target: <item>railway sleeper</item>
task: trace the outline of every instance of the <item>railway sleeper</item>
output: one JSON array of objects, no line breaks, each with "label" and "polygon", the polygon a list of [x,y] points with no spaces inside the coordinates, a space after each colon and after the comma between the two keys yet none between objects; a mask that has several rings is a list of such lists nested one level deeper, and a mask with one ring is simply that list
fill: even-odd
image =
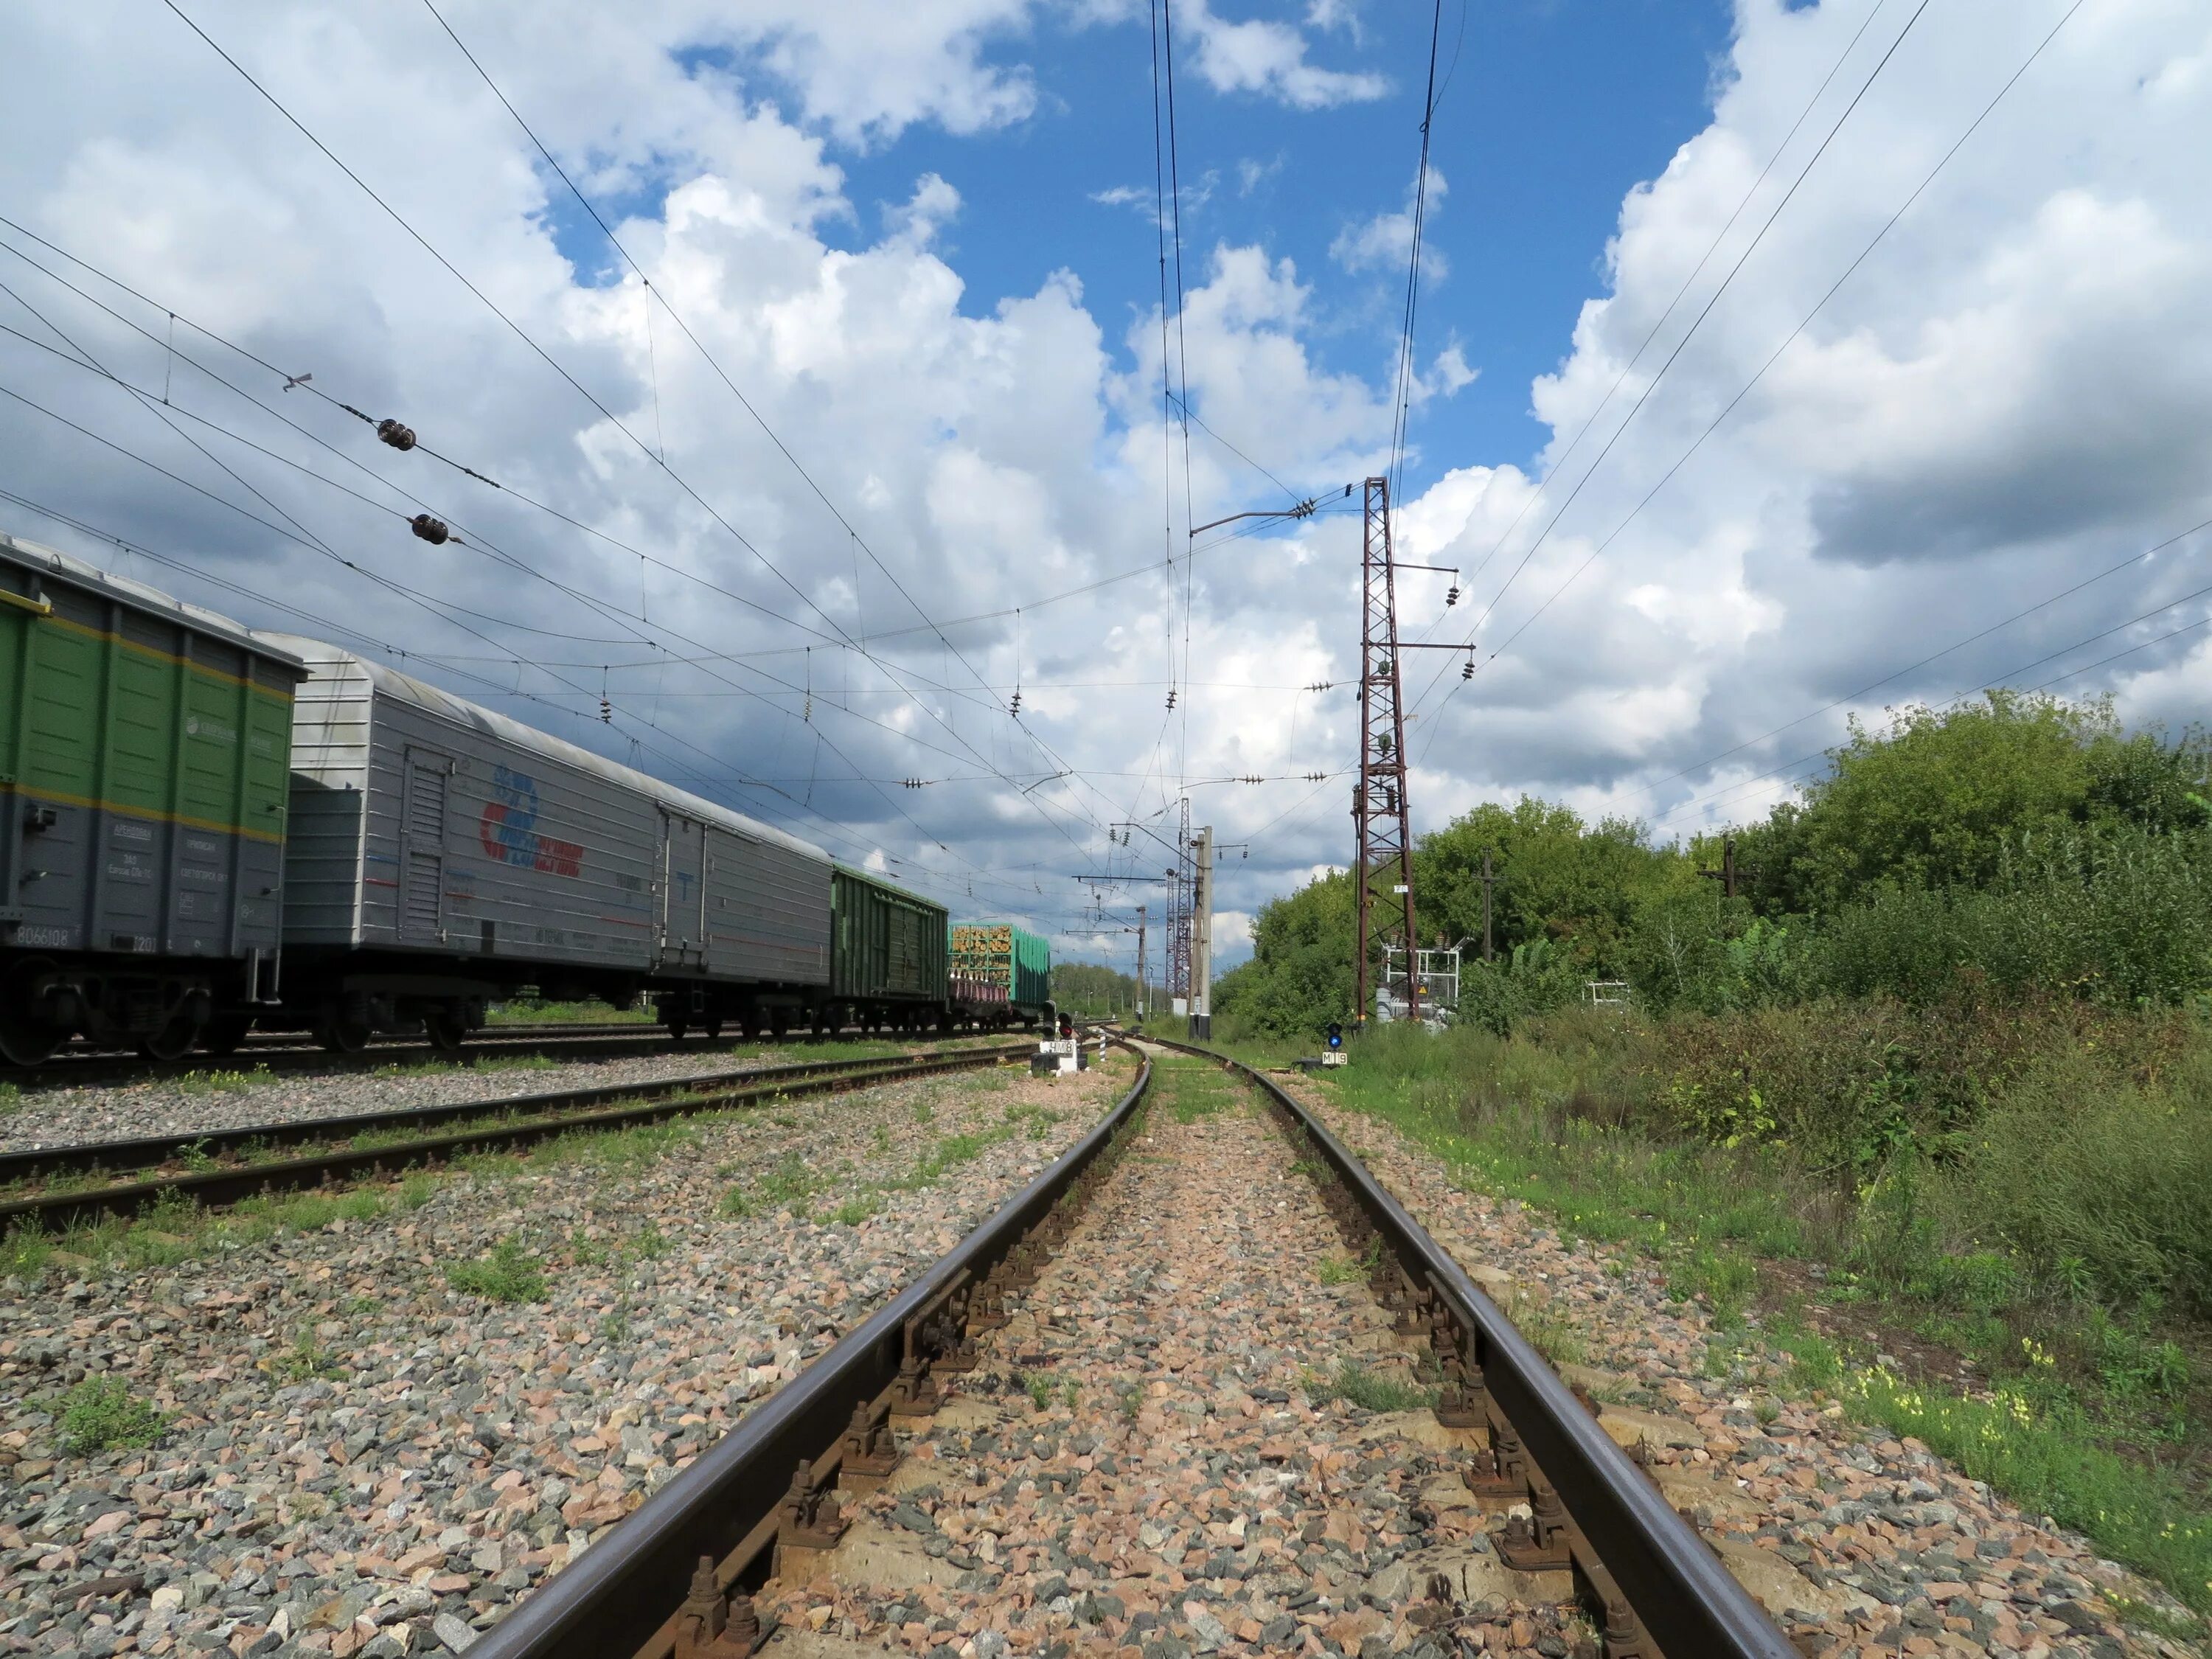
[{"label": "railway sleeper", "polygon": [[[1361,1257],[1373,1252],[1367,1284],[1378,1305],[1393,1316],[1392,1332],[1403,1346],[1427,1345],[1442,1379],[1434,1413],[1440,1427],[1480,1433],[1486,1443],[1473,1450],[1460,1471],[1462,1483],[1482,1506],[1507,1511],[1493,1546],[1501,1562],[1519,1573],[1570,1575],[1575,1598],[1595,1617],[1607,1659],[1666,1659],[1625,1596],[1574,1523],[1556,1489],[1528,1455],[1520,1436],[1487,1389],[1476,1340],[1461,1324],[1432,1276],[1417,1280],[1382,1238],[1349,1187],[1328,1164],[1315,1157],[1311,1143],[1279,1107],[1272,1115],[1287,1136],[1346,1245]],[[1595,1419],[1601,1407],[1586,1387],[1571,1382],[1573,1396]],[[1639,1446],[1638,1467],[1649,1475],[1650,1451]]]}]

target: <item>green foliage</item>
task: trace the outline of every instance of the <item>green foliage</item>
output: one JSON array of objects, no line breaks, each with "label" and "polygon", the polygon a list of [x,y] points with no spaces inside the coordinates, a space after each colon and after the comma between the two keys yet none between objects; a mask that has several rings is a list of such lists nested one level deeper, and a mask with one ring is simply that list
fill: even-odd
[{"label": "green foliage", "polygon": [[1351,957],[1353,921],[1352,883],[1342,873],[1331,873],[1262,907],[1254,921],[1255,955],[1249,961],[1217,980],[1212,989],[1213,1011],[1225,1030],[1281,1037],[1315,1036],[1330,1019],[1350,1020],[1353,992]]},{"label": "green foliage", "polygon": [[[2170,744],[2156,731],[2122,734],[2108,706],[1999,692],[1960,709],[1905,708],[1880,732],[1855,725],[1825,778],[1736,836],[1741,896],[1720,891],[1718,837],[1656,847],[1639,824],[1613,819],[1588,824],[1565,806],[1525,798],[1512,807],[1486,804],[1421,840],[1414,852],[1418,924],[1423,937],[1467,941],[1458,1017],[1500,1034],[1579,1000],[1585,980],[1626,980],[1640,1007],[1716,1015],[1833,997],[1893,996],[1919,1007],[1957,997],[2079,998],[2120,1006],[2212,996],[2212,815],[2207,802],[2208,742],[2195,731]],[[1255,957],[1215,986],[1215,1012],[1230,1040],[1310,1038],[1330,1019],[1352,1020],[1352,884],[1332,873],[1262,908],[1254,922]],[[1493,963],[1480,961],[1484,853],[1492,854]]]},{"label": "green foliage", "polygon": [[1669,881],[1678,858],[1650,846],[1640,824],[1613,818],[1589,826],[1566,806],[1526,797],[1511,808],[1486,803],[1423,840],[1416,851],[1414,884],[1423,933],[1480,943],[1482,930],[1481,866],[1486,849],[1492,853],[1492,937],[1498,951],[1539,940],[1562,945],[1581,978],[1621,978],[1639,902]]},{"label": "green foliage", "polygon": [[1139,988],[1133,977],[1104,965],[1074,962],[1054,962],[1050,973],[1050,996],[1061,1011],[1102,1018],[1132,1012],[1137,1005]]},{"label": "green foliage", "polygon": [[1832,773],[1807,788],[1805,802],[1777,809],[1765,826],[1746,836],[1741,856],[1757,868],[1756,888],[1762,910],[1824,914],[1867,896],[1877,888],[1983,887],[1996,882],[2009,848],[2063,838],[2081,826],[2130,827],[2154,836],[2204,824],[2207,814],[2190,796],[2205,781],[2205,744],[2194,732],[2169,745],[2154,731],[2123,735],[2106,699],[2083,703],[1998,690],[1980,702],[1941,711],[1917,705],[1893,712],[1887,732],[1874,732],[1854,720],[1848,742],[1832,753]]},{"label": "green foliage", "polygon": [[500,1242],[489,1256],[471,1261],[446,1264],[444,1276],[453,1289],[495,1302],[513,1304],[545,1301],[549,1292],[541,1262],[525,1255],[519,1241],[510,1238]]},{"label": "green foliage", "polygon": [[137,1399],[120,1378],[94,1376],[82,1382],[65,1397],[59,1419],[72,1450],[82,1455],[116,1448],[139,1448],[153,1445],[167,1429],[167,1417],[149,1404]]}]

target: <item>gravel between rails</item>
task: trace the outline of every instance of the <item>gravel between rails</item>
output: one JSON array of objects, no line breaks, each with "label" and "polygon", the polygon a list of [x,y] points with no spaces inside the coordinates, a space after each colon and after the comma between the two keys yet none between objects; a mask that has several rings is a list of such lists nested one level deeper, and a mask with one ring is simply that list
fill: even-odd
[{"label": "gravel between rails", "polygon": [[[1088,1127],[1129,1085],[1134,1063],[1118,1056],[1077,1079],[1035,1079],[1012,1068],[919,1080],[571,1146],[564,1160],[502,1164],[436,1178],[424,1203],[179,1265],[68,1283],[51,1265],[38,1282],[0,1281],[0,1651],[96,1656],[126,1651],[386,1656],[459,1649],[897,1289]],[[56,1418],[66,1393],[88,1375],[116,1380],[173,1418],[155,1446],[79,1455]],[[503,1304],[450,1287],[445,1268],[483,1261],[510,1239],[543,1270],[542,1301]],[[821,1218],[870,1194],[884,1208],[851,1225]],[[724,1213],[732,1187],[748,1194],[748,1215]]]},{"label": "gravel between rails", "polygon": [[143,1136],[179,1134],[415,1107],[445,1106],[560,1090],[650,1083],[744,1067],[843,1057],[846,1046],[825,1044],[783,1048],[747,1045],[599,1060],[520,1064],[490,1054],[474,1061],[431,1062],[318,1073],[255,1073],[249,1056],[185,1075],[113,1085],[47,1089],[21,1095],[12,1107],[0,1104],[0,1151],[35,1150]]},{"label": "gravel between rails", "polygon": [[813,1584],[769,1586],[765,1606],[782,1624],[763,1652],[781,1659],[834,1659],[887,1649],[947,1659],[1081,1652],[1182,1659],[1197,1652],[1349,1655],[1568,1654],[1588,1627],[1560,1606],[1570,1576],[1512,1574],[1494,1555],[1485,1518],[1455,1472],[1476,1439],[1441,1427],[1425,1407],[1382,1412],[1327,1399],[1319,1382],[1352,1362],[1370,1383],[1413,1387],[1413,1352],[1398,1344],[1359,1273],[1321,1275],[1344,1247],[1288,1146],[1248,1092],[1202,1063],[1164,1056],[1146,1130],[1011,1323],[978,1342],[980,1366],[919,1433],[884,1490],[854,1503],[852,1528]]},{"label": "gravel between rails", "polygon": [[[1310,1082],[1279,1079],[1326,1123],[1498,1303],[1540,1341],[1569,1341],[1588,1363],[1559,1367],[1607,1404],[1603,1422],[1623,1444],[1642,1438],[1658,1454],[1660,1485],[1806,1651],[1836,1659],[1879,1655],[2185,1656],[2198,1648],[2124,1625],[2106,1595],[2181,1613],[2165,1592],[2097,1554],[2086,1540],[2037,1522],[1914,1441],[1850,1423],[1841,1410],[1769,1395],[1741,1374],[1717,1380],[1704,1374],[1708,1343],[1734,1352],[1698,1304],[1676,1303],[1648,1261],[1596,1243],[1565,1240],[1520,1201],[1456,1188],[1446,1167],[1384,1122],[1342,1109]],[[1788,1357],[1766,1356],[1778,1373]]]}]

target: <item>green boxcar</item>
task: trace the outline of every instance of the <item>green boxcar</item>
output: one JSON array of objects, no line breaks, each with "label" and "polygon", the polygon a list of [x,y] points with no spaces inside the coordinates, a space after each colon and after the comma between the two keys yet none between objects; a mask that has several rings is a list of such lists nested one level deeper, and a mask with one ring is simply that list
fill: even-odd
[{"label": "green boxcar", "polygon": [[303,666],[233,623],[51,550],[0,534],[0,1046],[21,1060],[76,1030],[105,1040],[132,1036],[172,1048],[194,1038],[210,1015],[275,991],[294,692]]},{"label": "green boxcar", "polygon": [[925,1003],[941,1007],[946,1000],[948,913],[944,907],[841,864],[832,874],[832,937],[830,994],[836,1001],[861,1005]]},{"label": "green boxcar", "polygon": [[1041,1006],[1050,1003],[1051,954],[1048,940],[1019,927],[1014,927],[1014,976],[1012,1000],[1018,1006]]},{"label": "green boxcar", "polygon": [[964,924],[953,929],[953,966],[956,975],[1005,988],[1005,1000],[1017,1007],[1041,1009],[1050,1002],[1050,950],[1047,939],[1012,924]]}]

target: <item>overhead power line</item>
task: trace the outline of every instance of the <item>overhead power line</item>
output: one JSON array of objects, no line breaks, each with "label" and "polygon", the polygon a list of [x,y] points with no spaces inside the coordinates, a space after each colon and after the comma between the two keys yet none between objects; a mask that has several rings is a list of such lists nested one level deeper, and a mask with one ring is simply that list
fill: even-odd
[{"label": "overhead power line", "polygon": [[[472,295],[618,431],[649,461],[656,465],[752,556],[842,638],[894,680],[898,677],[889,665],[870,653],[801,590],[696,488],[566,368],[530,334],[334,152],[173,0],[163,3],[261,97]],[[990,763],[923,701],[916,698],[915,704],[983,764]],[[1046,822],[1073,845],[1081,845],[1034,795],[1024,798]],[[911,817],[892,797],[881,798],[902,817]],[[1094,817],[1092,826],[1103,830]]]},{"label": "overhead power line", "polygon": [[[653,305],[657,301],[722,384],[777,449],[848,537],[884,577],[921,623],[980,686],[983,678],[858,530],[668,298],[665,289],[656,289],[647,272],[474,53],[431,0],[422,0],[425,8],[639,280],[645,289],[648,325]],[[1024,731],[1042,750],[1048,748],[1040,736],[1024,726]]]},{"label": "overhead power line", "polygon": [[[1737,407],[1787,349],[1794,343],[1924,192],[2037,60],[2066,24],[2081,9],[2084,0],[2076,0],[2039,40],[2020,65],[1989,100],[1958,137],[1823,295],[1736,393],[1620,522],[1592,550],[1547,599],[1499,644],[1483,656],[1477,672],[1486,670],[1507,650],[1601,556]],[[1466,680],[1449,685],[1437,713],[1452,700]],[[1433,723],[1422,750],[1424,757],[1442,724]],[[1441,672],[1423,692],[1423,702],[1442,678]]]}]

